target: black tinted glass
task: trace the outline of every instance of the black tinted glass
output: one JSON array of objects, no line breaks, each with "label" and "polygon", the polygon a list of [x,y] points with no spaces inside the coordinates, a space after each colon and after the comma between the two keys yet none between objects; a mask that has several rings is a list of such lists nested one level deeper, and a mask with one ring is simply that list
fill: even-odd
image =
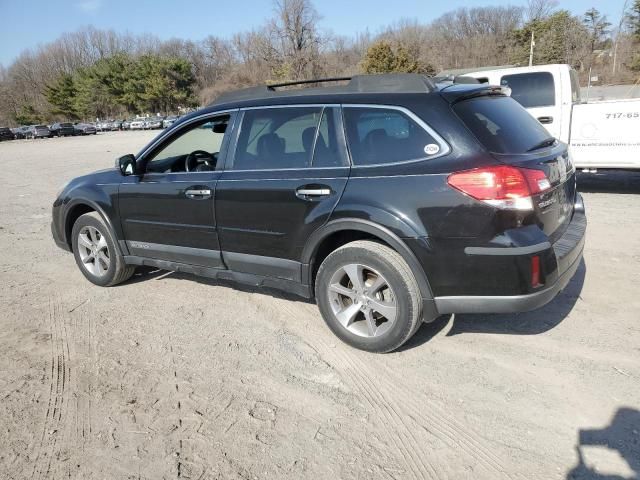
[{"label": "black tinted glass", "polygon": [[343,142],[339,140],[337,135],[338,121],[340,113],[339,109],[326,107],[324,110],[315,141],[312,167],[336,167],[345,165],[345,160],[346,156],[344,151]]},{"label": "black tinted glass", "polygon": [[519,104],[509,97],[480,97],[463,101],[454,105],[455,112],[483,145],[490,151],[496,153],[523,153],[534,147],[550,137],[545,128]]},{"label": "black tinted glass", "polygon": [[506,75],[501,78],[501,85],[509,87],[512,90],[511,97],[526,108],[550,106],[555,105],[555,86],[553,76],[550,72],[535,72],[522,74]]},{"label": "black tinted glass", "polygon": [[354,165],[371,165],[400,162],[425,158],[434,155],[439,152],[441,147],[427,131],[406,114],[400,111],[392,109],[361,107],[348,107],[343,110],[349,146]]},{"label": "black tinted glass", "polygon": [[275,108],[255,109],[245,111],[235,155],[233,169],[260,169],[307,168],[311,165],[314,143],[322,109],[321,107],[295,107],[293,108]]}]

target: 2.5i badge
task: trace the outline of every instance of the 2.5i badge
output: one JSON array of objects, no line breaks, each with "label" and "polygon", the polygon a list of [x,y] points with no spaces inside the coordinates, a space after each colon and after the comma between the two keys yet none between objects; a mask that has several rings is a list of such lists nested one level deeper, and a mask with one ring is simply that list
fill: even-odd
[{"label": "2.5i badge", "polygon": [[436,144],[427,144],[424,148],[424,152],[428,155],[432,155],[436,154],[440,151],[440,147]]}]

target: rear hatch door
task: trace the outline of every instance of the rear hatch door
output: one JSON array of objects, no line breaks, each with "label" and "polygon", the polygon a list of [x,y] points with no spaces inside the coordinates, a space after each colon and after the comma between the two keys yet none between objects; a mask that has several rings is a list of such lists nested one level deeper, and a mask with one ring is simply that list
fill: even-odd
[{"label": "rear hatch door", "polygon": [[534,195],[533,200],[535,222],[553,242],[564,232],[573,214],[576,192],[575,171],[569,157],[567,145],[550,136],[546,129],[519,104],[514,100],[494,90],[488,94],[458,97],[451,106],[457,115],[485,148],[500,162],[520,168],[544,171],[548,183],[540,184],[542,192]]}]

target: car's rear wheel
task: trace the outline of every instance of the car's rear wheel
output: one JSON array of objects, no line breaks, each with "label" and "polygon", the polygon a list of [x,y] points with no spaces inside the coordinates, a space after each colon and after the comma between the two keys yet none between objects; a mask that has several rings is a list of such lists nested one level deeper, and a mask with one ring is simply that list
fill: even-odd
[{"label": "car's rear wheel", "polygon": [[315,287],[316,300],[321,313],[329,328],[344,342],[358,349],[380,353],[392,351],[404,344],[420,327],[421,311],[420,293],[415,277],[401,255],[387,246],[376,242],[363,240],[350,243],[339,248],[326,257],[317,273]]},{"label": "car's rear wheel", "polygon": [[80,216],[74,224],[72,231],[72,245],[76,263],[85,277],[94,284],[102,286],[112,286],[127,280],[133,275],[136,267],[125,264],[124,259],[116,247],[115,240],[111,232],[99,214],[92,212]]}]

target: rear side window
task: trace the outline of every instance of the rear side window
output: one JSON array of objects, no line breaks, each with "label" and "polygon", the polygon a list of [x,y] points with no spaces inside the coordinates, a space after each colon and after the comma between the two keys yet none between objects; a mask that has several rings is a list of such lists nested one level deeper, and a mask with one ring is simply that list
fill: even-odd
[{"label": "rear side window", "polygon": [[432,157],[442,152],[445,146],[442,142],[435,139],[425,128],[404,112],[395,109],[364,107],[344,107],[344,117],[348,143],[354,165],[375,165],[402,162]]},{"label": "rear side window", "polygon": [[511,98],[502,96],[486,96],[469,99],[454,104],[453,108],[455,112],[481,143],[491,152],[509,154],[525,153],[548,138],[549,134],[543,126],[520,105]]},{"label": "rear side window", "polygon": [[520,74],[506,75],[501,78],[501,86],[508,86],[511,90],[511,97],[526,108],[542,107],[555,105],[555,85],[553,75],[548,72],[535,72]]},{"label": "rear side window", "polygon": [[322,107],[292,107],[288,108],[276,108],[254,109],[245,111],[237,144],[233,168],[248,170],[297,168],[307,168],[311,166],[313,155],[313,148],[322,113]]}]

